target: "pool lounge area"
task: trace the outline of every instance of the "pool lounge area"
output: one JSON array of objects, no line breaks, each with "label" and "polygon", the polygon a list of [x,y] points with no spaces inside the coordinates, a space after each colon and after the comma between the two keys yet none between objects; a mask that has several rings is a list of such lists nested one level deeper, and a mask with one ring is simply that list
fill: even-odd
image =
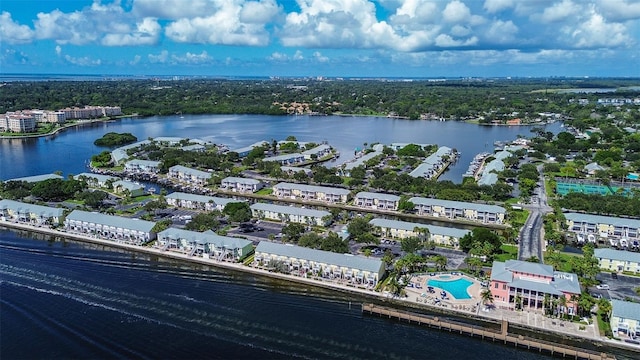
[{"label": "pool lounge area", "polygon": [[468,289],[473,283],[473,282],[463,277],[457,277],[455,278],[449,275],[440,275],[438,278],[428,279],[426,283],[428,291],[432,288],[437,288],[442,290],[446,293],[450,294],[451,297],[457,300],[465,300],[470,299],[473,297],[469,294]]},{"label": "pool lounge area", "polygon": [[413,275],[411,279],[411,283],[405,288],[408,298],[417,303],[432,306],[448,308],[453,310],[476,313],[481,300],[481,293],[482,287],[480,281],[464,274],[457,272],[451,272],[449,273],[440,273],[418,274]]}]

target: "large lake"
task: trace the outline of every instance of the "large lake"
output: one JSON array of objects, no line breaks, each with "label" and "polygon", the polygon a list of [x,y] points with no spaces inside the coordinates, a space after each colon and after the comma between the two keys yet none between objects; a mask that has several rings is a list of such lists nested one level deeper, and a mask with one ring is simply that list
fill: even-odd
[{"label": "large lake", "polygon": [[[60,171],[66,174],[75,174],[86,171],[86,165],[91,156],[105,149],[93,145],[93,141],[108,132],[130,132],[142,140],[149,137],[170,136],[207,139],[219,144],[228,145],[231,149],[243,147],[261,140],[283,140],[291,134],[301,141],[327,141],[342,154],[336,164],[352,159],[356,148],[362,148],[364,143],[409,143],[434,144],[455,148],[463,155],[440,179],[460,182],[470,162],[477,153],[487,151],[492,153],[495,141],[515,140],[519,135],[529,137],[531,126],[481,126],[460,122],[414,121],[373,117],[307,116],[218,115],[196,115],[183,117],[171,116],[140,118],[129,118],[70,129],[53,136],[31,139],[10,139],[0,140],[0,180]],[[561,130],[560,122],[546,125],[547,130],[555,133]]]}]

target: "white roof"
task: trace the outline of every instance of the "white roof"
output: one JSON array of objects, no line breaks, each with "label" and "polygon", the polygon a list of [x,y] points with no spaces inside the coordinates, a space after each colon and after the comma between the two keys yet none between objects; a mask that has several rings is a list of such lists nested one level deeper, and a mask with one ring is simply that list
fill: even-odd
[{"label": "white roof", "polygon": [[132,218],[108,215],[94,212],[90,212],[78,210],[75,210],[65,217],[68,220],[72,220],[93,223],[110,226],[114,227],[139,231],[149,233],[155,225],[155,223],[148,221]]}]

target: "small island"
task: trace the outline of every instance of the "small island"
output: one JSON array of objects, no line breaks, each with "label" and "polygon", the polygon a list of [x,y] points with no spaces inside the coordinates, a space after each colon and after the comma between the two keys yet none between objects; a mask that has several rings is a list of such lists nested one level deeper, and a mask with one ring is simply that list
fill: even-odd
[{"label": "small island", "polygon": [[128,144],[136,142],[139,139],[130,133],[122,133],[108,132],[101,138],[94,141],[94,144],[98,146],[108,147],[115,146],[119,146]]}]

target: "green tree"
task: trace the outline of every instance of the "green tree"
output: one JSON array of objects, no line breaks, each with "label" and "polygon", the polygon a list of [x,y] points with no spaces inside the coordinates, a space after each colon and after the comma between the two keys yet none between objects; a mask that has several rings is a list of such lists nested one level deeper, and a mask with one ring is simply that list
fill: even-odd
[{"label": "green tree", "polygon": [[305,231],[305,225],[298,223],[289,223],[282,228],[283,240],[287,242],[298,243],[302,235]]},{"label": "green tree", "polygon": [[227,215],[230,221],[235,222],[244,222],[249,221],[252,217],[251,209],[247,202],[231,202],[226,204],[223,210],[223,214]]},{"label": "green tree", "polygon": [[417,237],[408,237],[401,240],[401,249],[407,253],[415,253],[423,248],[423,241]]}]

